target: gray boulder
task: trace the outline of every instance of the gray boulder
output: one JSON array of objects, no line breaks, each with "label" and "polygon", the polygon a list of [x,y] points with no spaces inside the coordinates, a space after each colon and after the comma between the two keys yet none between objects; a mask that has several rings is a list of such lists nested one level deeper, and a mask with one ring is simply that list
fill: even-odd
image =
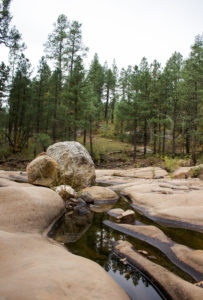
[{"label": "gray boulder", "polygon": [[47,148],[47,154],[56,160],[59,165],[60,171],[60,178],[61,184],[67,184],[75,188],[80,189],[94,184],[96,176],[95,173],[95,167],[92,159],[88,152],[84,146],[77,142],[71,142],[65,141],[67,142],[62,142],[56,143]]}]

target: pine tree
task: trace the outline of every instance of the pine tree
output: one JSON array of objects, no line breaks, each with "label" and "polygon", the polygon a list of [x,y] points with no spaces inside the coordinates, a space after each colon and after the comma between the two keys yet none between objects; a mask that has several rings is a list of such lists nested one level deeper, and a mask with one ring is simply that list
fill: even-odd
[{"label": "pine tree", "polygon": [[30,86],[30,77],[31,73],[30,68],[31,67],[29,62],[24,55],[21,55],[15,75],[12,83],[9,97],[8,101],[9,107],[9,120],[7,137],[12,151],[14,153],[22,150],[23,146],[28,142],[28,139],[31,133],[32,111],[31,91]]}]

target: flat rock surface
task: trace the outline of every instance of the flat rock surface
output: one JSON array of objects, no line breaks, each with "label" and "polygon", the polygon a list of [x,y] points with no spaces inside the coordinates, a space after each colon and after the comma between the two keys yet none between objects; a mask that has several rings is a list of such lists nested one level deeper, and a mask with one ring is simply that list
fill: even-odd
[{"label": "flat rock surface", "polygon": [[19,183],[8,180],[5,175],[4,178],[0,178],[0,299],[19,300],[29,300],[38,299],[43,300],[60,299],[89,300],[96,299],[129,300],[128,296],[110,276],[97,264],[87,259],[71,254],[63,247],[56,242],[46,237],[46,235],[52,225],[64,210],[64,204],[62,198],[53,191],[47,188],[33,186],[26,183]]},{"label": "flat rock surface", "polygon": [[148,217],[156,221],[169,225],[191,229],[199,231],[203,231],[203,183],[199,180],[192,179],[182,180],[171,180],[173,179],[165,181],[144,182],[140,183],[136,182],[132,185],[127,187],[121,188],[121,193],[131,199],[134,207],[135,208],[141,211]]},{"label": "flat rock surface", "polygon": [[203,250],[194,250],[190,248],[183,245],[178,244],[173,241],[164,234],[165,233],[155,226],[143,225],[116,224],[110,221],[104,221],[104,224],[121,232],[144,241],[149,244],[157,248],[163,252],[171,261],[187,273],[191,275],[195,280],[199,281],[203,280]]},{"label": "flat rock surface", "polygon": [[8,179],[12,181],[15,181],[28,183],[28,179],[27,174],[26,172],[18,171],[6,171],[0,170],[0,178],[3,178]]},{"label": "flat rock surface", "polygon": [[115,176],[122,177],[141,178],[150,179],[163,178],[167,176],[168,176],[168,172],[158,167],[147,167],[145,168],[135,168],[123,170],[124,169],[104,170],[96,170],[96,173],[97,177],[100,176]]},{"label": "flat rock surface", "polygon": [[0,298],[14,300],[31,300],[35,299],[46,300],[65,300],[69,299],[80,300],[82,299],[87,300],[99,299],[104,300],[108,299],[119,300],[129,300],[128,296],[106,272],[104,269],[97,264],[87,259],[71,254],[64,248],[52,240],[39,235],[16,233],[11,233],[0,231]]},{"label": "flat rock surface", "polygon": [[129,262],[138,268],[150,277],[156,283],[164,290],[167,292],[167,299],[170,297],[175,300],[198,300],[203,299],[203,289],[192,284],[184,280],[160,266],[152,262],[145,258],[141,255],[133,250],[133,248],[131,244],[125,241],[120,241],[115,244],[114,249],[117,254],[123,257],[126,257]]},{"label": "flat rock surface", "polygon": [[[97,178],[97,183],[109,184],[109,188],[113,190],[118,191],[123,195],[129,198],[132,202],[132,206],[147,217],[155,221],[165,225],[185,228],[203,232],[203,182],[199,179],[171,179],[166,176],[164,179],[152,179],[136,178],[130,177],[131,169],[129,170],[96,170]],[[124,176],[128,173],[129,177]],[[144,170],[149,168],[140,168]],[[116,173],[120,176],[115,176]]]}]

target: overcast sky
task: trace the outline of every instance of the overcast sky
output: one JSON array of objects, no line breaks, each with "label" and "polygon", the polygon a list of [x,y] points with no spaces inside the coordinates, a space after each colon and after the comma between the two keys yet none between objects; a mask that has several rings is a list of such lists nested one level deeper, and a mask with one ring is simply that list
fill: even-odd
[{"label": "overcast sky", "polygon": [[[70,21],[76,20],[82,23],[83,43],[90,49],[88,55],[88,62],[93,58],[94,53],[98,53],[101,64],[106,60],[110,66],[114,58],[119,68],[131,65],[139,64],[144,55],[150,63],[156,58],[163,66],[175,50],[178,51],[186,58],[190,51],[190,46],[193,44],[195,36],[203,33],[203,0],[33,0],[13,0],[11,3],[11,12],[13,16],[13,23],[21,33],[27,46],[26,55],[31,61],[32,65],[36,68],[44,50],[43,44],[46,42],[48,34],[52,32],[54,23],[60,14],[65,14]],[[1,60],[5,60],[5,50],[1,48]]]}]

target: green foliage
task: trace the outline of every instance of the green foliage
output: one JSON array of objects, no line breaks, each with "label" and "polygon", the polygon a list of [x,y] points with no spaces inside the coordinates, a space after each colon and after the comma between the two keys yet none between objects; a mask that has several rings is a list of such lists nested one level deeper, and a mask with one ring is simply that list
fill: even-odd
[{"label": "green foliage", "polygon": [[190,165],[191,162],[190,159],[184,158],[186,159],[181,159],[177,157],[174,158],[166,156],[164,158],[165,163],[165,167],[167,171],[171,173],[175,171],[177,169],[181,167],[185,167]]},{"label": "green foliage", "polygon": [[196,178],[200,175],[201,167],[199,166],[192,168],[190,172],[191,177]]},{"label": "green foliage", "polygon": [[46,151],[47,147],[51,144],[51,139],[49,135],[44,133],[40,133],[38,134],[34,134],[33,139],[34,143],[33,144],[34,147],[38,147],[40,144],[41,150],[42,151]]},{"label": "green foliage", "polygon": [[[177,153],[192,154],[193,164],[197,161],[197,152],[201,150],[203,123],[202,119],[203,107],[203,36],[196,37],[188,59],[184,61],[181,54],[176,52],[167,61],[166,65],[162,70],[159,62],[155,60],[150,66],[147,60],[144,56],[139,65],[131,66],[121,70],[120,75],[115,63],[110,67],[105,63],[103,67],[99,61],[98,54],[95,55],[88,70],[85,70],[83,60],[88,49],[82,45],[82,25],[76,21],[69,22],[65,15],[59,15],[45,45],[45,50],[47,57],[55,65],[52,71],[44,57],[41,58],[36,76],[31,79],[31,67],[28,61],[22,53],[26,46],[21,41],[21,35],[16,28],[10,29],[10,25],[9,0],[0,1],[0,43],[10,47],[10,70],[3,62],[0,66],[0,114],[1,140],[7,138],[10,149],[14,152],[22,151],[24,147],[29,147],[29,142],[35,140],[33,147],[35,153],[39,144],[44,150],[51,141],[70,140],[78,140],[78,135],[84,134],[84,144],[89,135],[89,146],[91,155],[95,155],[96,159],[102,160],[106,153],[105,144],[98,147],[93,134],[99,131],[99,136],[112,140],[118,139],[133,144],[134,148],[134,159],[136,159],[137,145],[144,144],[144,155],[146,155],[147,146],[152,146],[154,155],[165,156],[171,152],[174,158]],[[168,170],[173,170],[177,160],[167,158],[165,159]]]}]

